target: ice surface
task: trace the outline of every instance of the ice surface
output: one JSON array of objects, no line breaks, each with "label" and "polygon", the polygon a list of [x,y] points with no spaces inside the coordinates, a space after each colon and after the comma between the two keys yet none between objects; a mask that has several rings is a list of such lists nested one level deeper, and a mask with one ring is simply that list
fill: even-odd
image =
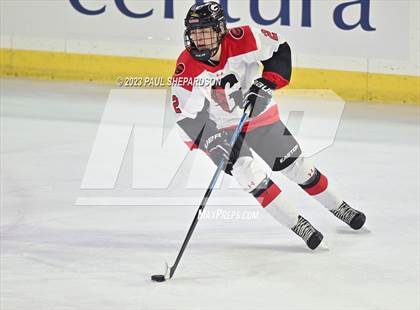
[{"label": "ice surface", "polygon": [[[314,160],[351,205],[367,213],[369,230],[353,232],[295,186],[277,174],[273,176],[300,210],[327,237],[329,248],[311,252],[300,239],[274,221],[239,189],[218,189],[207,211],[248,212],[253,219],[204,219],[200,222],[172,281],[161,283],[150,282],[150,275],[163,273],[165,260],[172,264],[196,210],[194,202],[199,203],[204,188],[192,190],[186,206],[175,202],[174,190],[131,190],[130,166],[133,159],[129,148],[115,190],[80,190],[81,184],[111,86],[2,79],[1,87],[1,309],[102,309],[419,309],[419,106],[347,103],[334,145],[315,156]],[[76,202],[81,197],[144,197],[156,197],[152,205],[90,205]],[[193,172],[206,183],[215,168],[200,157],[193,167]],[[145,128],[160,129],[162,120],[145,115],[141,123]],[[158,158],[148,154],[146,165],[159,166]],[[153,116],[159,104],[144,101]],[[153,143],[143,136],[144,143]]]}]

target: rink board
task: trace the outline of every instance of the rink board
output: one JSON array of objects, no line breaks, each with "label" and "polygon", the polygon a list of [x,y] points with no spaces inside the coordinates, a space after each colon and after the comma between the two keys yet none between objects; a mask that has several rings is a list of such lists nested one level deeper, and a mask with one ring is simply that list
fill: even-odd
[{"label": "rink board", "polygon": [[[175,61],[166,59],[160,59],[133,57],[109,56],[56,52],[6,49],[0,49],[0,75],[6,78],[10,76],[51,80],[63,80],[103,82],[117,84],[117,78],[144,77],[162,77],[166,81],[173,73],[175,66]],[[294,68],[294,71],[290,88],[295,89],[331,89],[345,100],[390,103],[420,103],[420,76],[375,73],[351,71],[304,68]]]}]

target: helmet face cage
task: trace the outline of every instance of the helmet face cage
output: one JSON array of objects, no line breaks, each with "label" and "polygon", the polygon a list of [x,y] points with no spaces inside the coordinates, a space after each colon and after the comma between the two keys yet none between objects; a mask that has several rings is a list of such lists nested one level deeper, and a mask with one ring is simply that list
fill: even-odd
[{"label": "helmet face cage", "polygon": [[[193,5],[189,11],[185,20],[186,29],[184,33],[184,43],[186,48],[194,58],[202,61],[206,61],[216,54],[223,38],[227,31],[225,18],[221,6],[215,2],[209,2],[201,5]],[[210,44],[205,44],[207,45],[215,46],[211,48],[201,48],[197,47],[197,43],[192,39],[192,30],[197,30],[200,36],[199,41],[205,40],[208,43],[210,39]],[[203,31],[205,28],[212,28],[216,34],[215,38],[212,34]],[[199,29],[204,29],[200,35]]]}]

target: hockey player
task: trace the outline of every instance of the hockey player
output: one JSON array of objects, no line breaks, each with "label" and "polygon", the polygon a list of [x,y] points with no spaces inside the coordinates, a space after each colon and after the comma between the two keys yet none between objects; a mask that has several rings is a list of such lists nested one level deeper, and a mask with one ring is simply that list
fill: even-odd
[{"label": "hockey player", "polygon": [[[248,26],[227,29],[224,13],[221,6],[215,2],[208,2],[200,5],[195,4],[189,10],[185,19],[185,49],[178,58],[172,86],[172,101],[174,109],[179,117],[177,123],[181,134],[190,149],[198,148],[206,152],[212,161],[218,165],[222,158],[226,158],[225,172],[233,176],[242,187],[257,199],[261,206],[282,224],[289,228],[304,240],[310,249],[315,249],[322,241],[323,235],[290,204],[282,191],[264,171],[250,151],[252,149],[275,171],[280,171],[318,201],[334,215],[355,230],[359,229],[364,225],[366,218],[363,213],[350,207],[333,189],[328,180],[308,159],[301,156],[301,147],[280,119],[277,105],[272,99],[273,91],[288,85],[291,77],[291,51],[287,42],[278,34],[265,30],[254,29]],[[249,107],[250,116],[233,148],[229,147],[229,140],[243,113]],[[220,81],[215,85],[199,85],[196,81],[202,79]],[[261,63],[263,67],[262,75],[259,68]]]}]

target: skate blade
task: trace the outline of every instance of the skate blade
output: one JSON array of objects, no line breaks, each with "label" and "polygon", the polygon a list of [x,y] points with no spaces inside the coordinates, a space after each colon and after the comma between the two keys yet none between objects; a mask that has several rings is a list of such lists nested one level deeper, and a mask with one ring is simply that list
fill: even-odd
[{"label": "skate blade", "polygon": [[369,234],[373,232],[367,227],[365,226],[363,227],[358,231],[366,234]]},{"label": "skate blade", "polygon": [[328,242],[325,237],[324,237],[320,244],[319,245],[315,250],[315,252],[323,252],[330,251],[330,248]]}]

